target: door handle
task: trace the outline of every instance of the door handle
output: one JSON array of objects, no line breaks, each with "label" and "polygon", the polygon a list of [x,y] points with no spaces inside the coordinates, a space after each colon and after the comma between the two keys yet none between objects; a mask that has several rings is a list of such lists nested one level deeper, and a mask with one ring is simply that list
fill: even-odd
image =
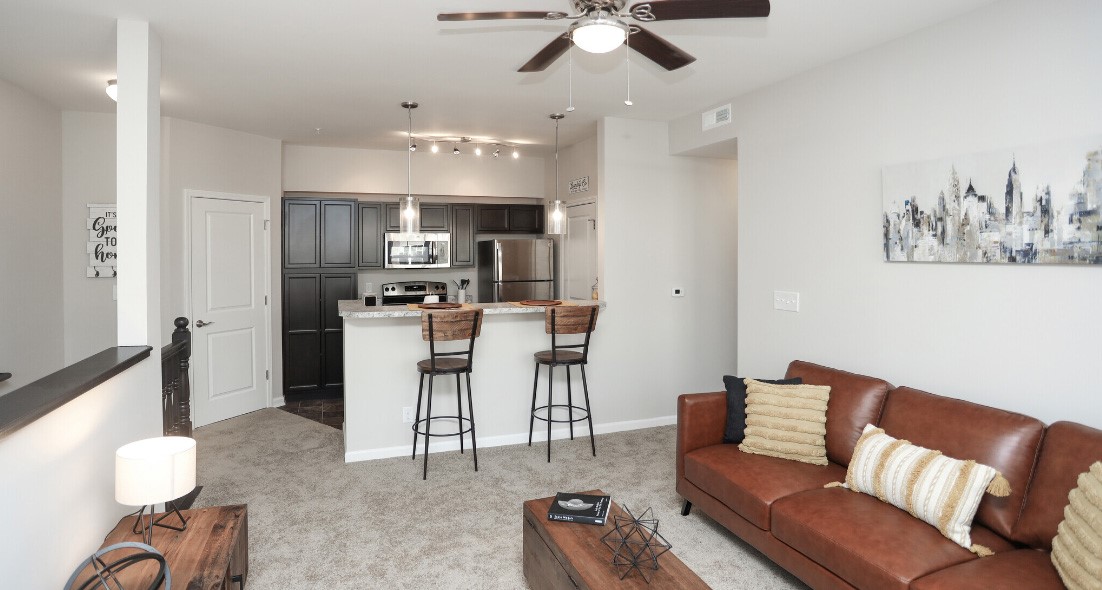
[{"label": "door handle", "polygon": [[209,322],[206,322],[202,320],[199,320],[194,323],[197,328],[201,328],[214,323],[213,321]]}]

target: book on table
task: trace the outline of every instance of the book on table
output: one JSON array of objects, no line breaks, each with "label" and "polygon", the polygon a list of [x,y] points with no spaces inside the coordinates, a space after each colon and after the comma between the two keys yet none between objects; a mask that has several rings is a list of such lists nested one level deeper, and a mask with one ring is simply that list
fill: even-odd
[{"label": "book on table", "polygon": [[606,520],[611,502],[610,495],[592,495],[558,492],[548,511],[548,520],[598,525],[604,525]]}]

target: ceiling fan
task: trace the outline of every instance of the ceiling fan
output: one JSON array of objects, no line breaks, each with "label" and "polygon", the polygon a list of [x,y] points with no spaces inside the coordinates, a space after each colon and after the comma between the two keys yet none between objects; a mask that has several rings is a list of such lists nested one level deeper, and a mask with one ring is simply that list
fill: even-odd
[{"label": "ceiling fan", "polygon": [[567,51],[572,42],[580,48],[591,53],[605,53],[621,45],[630,36],[629,47],[668,70],[674,70],[693,62],[696,58],[658,36],[637,25],[624,22],[629,18],[642,22],[699,19],[767,17],[770,12],[770,0],[656,0],[634,4],[624,11],[626,0],[571,0],[574,10],[573,14],[557,11],[517,11],[442,13],[437,16],[438,21],[508,20],[528,19],[551,20],[573,20],[567,31],[557,37],[520,68],[519,72],[542,71]]}]

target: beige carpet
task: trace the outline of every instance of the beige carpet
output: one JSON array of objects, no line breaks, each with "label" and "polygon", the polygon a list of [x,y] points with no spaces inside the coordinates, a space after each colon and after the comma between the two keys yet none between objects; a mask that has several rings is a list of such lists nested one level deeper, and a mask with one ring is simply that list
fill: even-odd
[{"label": "beige carpet", "polygon": [[640,510],[650,506],[660,520],[660,529],[677,555],[715,589],[772,589],[805,588],[799,582],[695,509],[689,517],[680,517],[680,499],[674,491],[674,426],[597,436],[597,458],[590,456],[588,438],[553,442],[553,463],[546,463],[543,445],[484,448],[479,453],[480,472],[474,473],[469,450],[430,455],[428,481],[421,481],[421,461],[409,457],[345,464],[341,431],[276,409],[267,409],[197,429],[199,483],[204,486],[197,506],[248,503],[249,511],[250,590],[356,588],[509,589],[526,589],[521,562],[521,509],[524,500],[561,492],[602,488],[618,502]]}]

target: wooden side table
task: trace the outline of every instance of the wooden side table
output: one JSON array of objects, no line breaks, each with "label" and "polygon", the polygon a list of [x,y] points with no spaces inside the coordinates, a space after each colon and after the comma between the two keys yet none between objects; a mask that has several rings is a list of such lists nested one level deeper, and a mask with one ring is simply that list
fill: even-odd
[{"label": "wooden side table", "polygon": [[[231,505],[181,511],[189,521],[185,531],[176,531],[160,527],[153,528],[152,545],[164,555],[172,577],[173,587],[191,590],[244,590],[248,572],[247,505]],[[155,569],[152,565],[141,565],[128,568],[118,576],[126,588],[144,588],[151,582]],[[132,532],[134,516],[127,516],[106,536],[103,547],[125,541],[141,541],[141,536]],[[166,522],[174,524],[172,516]]]}]

